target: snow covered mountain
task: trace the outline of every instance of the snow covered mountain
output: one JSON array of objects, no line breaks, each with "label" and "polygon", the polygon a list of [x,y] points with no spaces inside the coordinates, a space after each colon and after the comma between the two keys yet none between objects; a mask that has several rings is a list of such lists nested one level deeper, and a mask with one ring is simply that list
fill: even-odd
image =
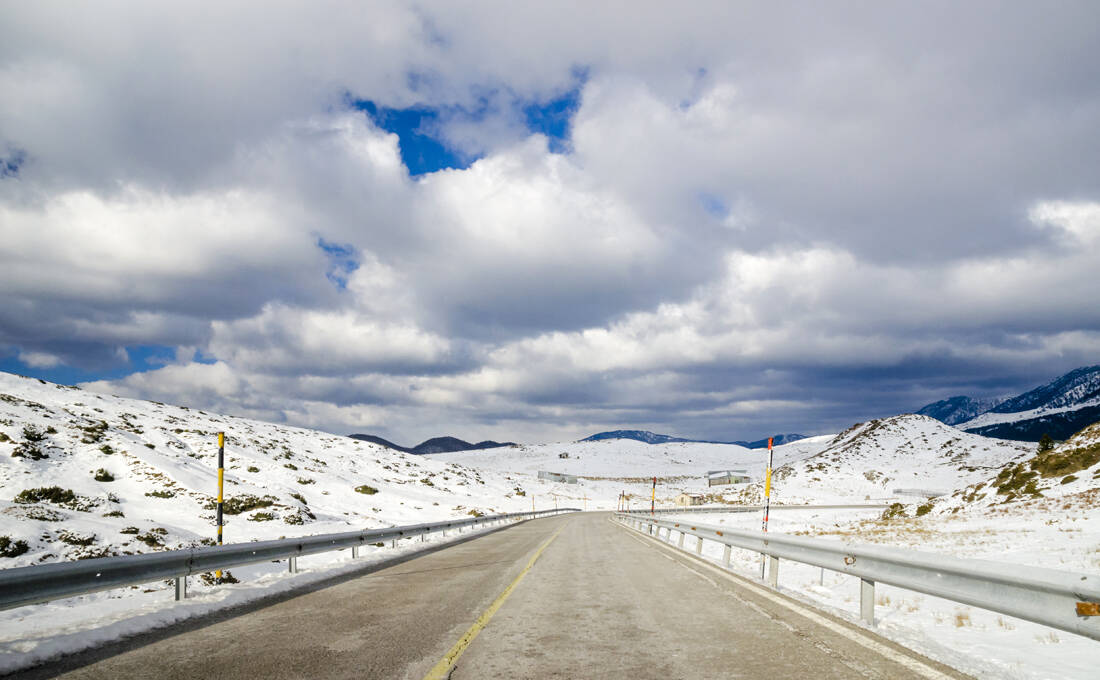
[{"label": "snow covered mountain", "polygon": [[[1034,451],[1034,444],[1000,440],[962,432],[927,416],[908,414],[858,424],[832,438],[816,455],[777,465],[774,475],[773,501],[784,503],[852,502],[893,498],[897,491],[948,493],[986,477],[1006,464],[1024,459]],[[744,502],[757,503],[763,500],[763,484],[758,482],[744,488],[739,498]]]},{"label": "snow covered mountain", "polygon": [[1079,368],[1033,390],[1003,402],[986,412],[960,424],[961,429],[987,436],[1037,442],[1045,433],[1057,440],[1065,439],[1100,419],[1100,365]]},{"label": "snow covered mountain", "polygon": [[1058,440],[1064,439],[1092,423],[1100,419],[1100,366],[1089,366],[1076,369],[1026,393],[1004,400],[978,400],[963,396],[956,396],[926,405],[917,411],[917,415],[926,415],[969,432],[1000,438],[1024,441],[1038,441],[1045,433]]},{"label": "snow covered mountain", "polygon": [[214,536],[214,501],[217,493],[216,432],[226,432],[226,542],[236,542],[442,520],[466,515],[531,509],[531,492],[580,497],[570,488],[532,478],[474,470],[335,435],[157,403],[102,395],[0,372],[0,568],[118,554],[128,554],[209,543]]},{"label": "snow covered mountain", "polygon": [[981,400],[976,400],[966,396],[955,396],[929,404],[916,411],[917,415],[927,416],[949,425],[955,425],[972,419],[999,404],[1000,400],[993,399]]}]

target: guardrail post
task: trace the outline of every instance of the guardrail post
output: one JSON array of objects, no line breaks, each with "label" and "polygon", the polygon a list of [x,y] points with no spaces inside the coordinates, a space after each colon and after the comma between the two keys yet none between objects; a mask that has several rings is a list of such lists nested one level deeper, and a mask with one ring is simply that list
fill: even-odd
[{"label": "guardrail post", "polygon": [[872,627],[875,625],[874,618],[874,592],[875,582],[870,580],[861,578],[860,601],[861,619]]},{"label": "guardrail post", "polygon": [[696,555],[702,555],[703,540],[703,536],[698,536],[697,538]]},{"label": "guardrail post", "polygon": [[352,555],[353,559],[357,559],[359,556],[359,546],[352,546]]},{"label": "guardrail post", "polygon": [[175,578],[175,600],[179,601],[187,599],[187,575],[183,576],[179,576]]},{"label": "guardrail post", "polygon": [[731,546],[725,544],[723,554],[723,560],[725,568],[729,569],[731,562]]},{"label": "guardrail post", "polygon": [[298,573],[297,558],[292,556],[288,558],[289,568],[289,572],[293,574],[294,573]]},{"label": "guardrail post", "polygon": [[678,544],[678,547],[682,549],[684,544],[685,534],[682,530],[680,533]]},{"label": "guardrail post", "polygon": [[779,559],[774,556],[768,556],[768,582],[771,587],[778,588],[778,581]]}]

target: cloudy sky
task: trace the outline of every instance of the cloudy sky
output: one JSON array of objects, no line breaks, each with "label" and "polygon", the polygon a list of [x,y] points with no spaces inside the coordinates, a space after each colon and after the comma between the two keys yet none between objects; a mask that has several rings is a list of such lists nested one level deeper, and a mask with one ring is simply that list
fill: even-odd
[{"label": "cloudy sky", "polygon": [[0,13],[0,369],[106,391],[341,432],[373,432],[407,444],[435,435],[539,441],[573,439],[607,428],[633,427],[692,437],[741,439],[781,432],[823,433],[956,394],[1015,394],[1100,356],[1100,5],[1066,2],[791,3],[341,3],[3,3]]}]

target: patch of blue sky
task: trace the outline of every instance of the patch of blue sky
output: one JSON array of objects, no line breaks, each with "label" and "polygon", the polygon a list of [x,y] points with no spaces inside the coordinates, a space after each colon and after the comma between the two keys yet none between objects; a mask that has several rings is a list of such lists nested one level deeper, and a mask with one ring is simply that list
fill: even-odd
[{"label": "patch of blue sky", "polygon": [[[401,157],[412,177],[447,169],[466,169],[481,157],[448,145],[443,129],[449,121],[459,120],[476,124],[499,112],[501,95],[518,114],[529,132],[546,135],[551,153],[565,153],[569,151],[572,122],[580,103],[581,91],[588,76],[586,69],[574,69],[571,88],[560,94],[541,100],[531,100],[514,97],[509,91],[496,88],[484,88],[474,91],[473,103],[465,106],[434,107],[423,105],[401,108],[384,107],[373,101],[348,97],[349,106],[366,113],[377,126],[398,136]],[[415,91],[431,80],[430,75],[410,74],[410,88]]]},{"label": "patch of blue sky", "polygon": [[0,156],[0,179],[12,177],[18,177],[20,171],[26,160],[26,152],[21,149],[14,149],[4,156]]},{"label": "patch of blue sky", "polygon": [[572,122],[580,103],[583,80],[573,88],[561,95],[543,102],[534,102],[524,105],[523,110],[528,131],[544,134],[548,139],[549,150],[554,153],[568,153],[570,145]]},{"label": "patch of blue sky", "polygon": [[729,215],[730,209],[728,205],[719,197],[713,194],[706,192],[700,192],[697,197],[700,205],[709,215],[719,219],[724,219]]},{"label": "patch of blue sky", "polygon": [[338,288],[342,290],[346,289],[348,278],[359,266],[356,250],[350,245],[329,242],[319,237],[317,241],[317,245],[325,255],[328,262],[328,267],[326,271],[326,278]]},{"label": "patch of blue sky", "polygon": [[131,374],[160,368],[175,361],[176,352],[175,347],[162,345],[134,345],[125,347],[126,361],[120,360],[113,366],[90,369],[62,364],[46,367],[28,365],[19,359],[17,350],[12,348],[0,358],[0,371],[17,374],[68,385],[91,381],[120,379]]}]

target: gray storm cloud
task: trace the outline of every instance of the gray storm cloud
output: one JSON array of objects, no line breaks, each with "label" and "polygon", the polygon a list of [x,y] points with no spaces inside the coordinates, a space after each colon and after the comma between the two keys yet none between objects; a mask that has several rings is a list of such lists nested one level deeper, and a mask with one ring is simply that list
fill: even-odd
[{"label": "gray storm cloud", "polygon": [[[698,437],[752,438],[776,431],[822,432],[961,392],[982,396],[1014,391],[1097,359],[1100,315],[1090,295],[1100,281],[1100,13],[1095,4],[837,3],[818,8],[699,3],[673,9],[665,4],[532,6],[528,3],[409,5],[333,2],[306,5],[77,6],[35,2],[0,9],[0,150],[0,193],[0,347],[29,371],[67,366],[93,371],[126,366],[126,346],[180,347],[170,366],[93,384],[100,389],[342,431],[368,429],[407,440],[443,433],[475,438],[564,439],[611,426],[645,427]],[[475,160],[469,167],[410,177],[397,138],[350,105],[352,100],[464,113],[442,116],[432,134]],[[522,107],[580,88],[563,149],[527,129]]]}]

